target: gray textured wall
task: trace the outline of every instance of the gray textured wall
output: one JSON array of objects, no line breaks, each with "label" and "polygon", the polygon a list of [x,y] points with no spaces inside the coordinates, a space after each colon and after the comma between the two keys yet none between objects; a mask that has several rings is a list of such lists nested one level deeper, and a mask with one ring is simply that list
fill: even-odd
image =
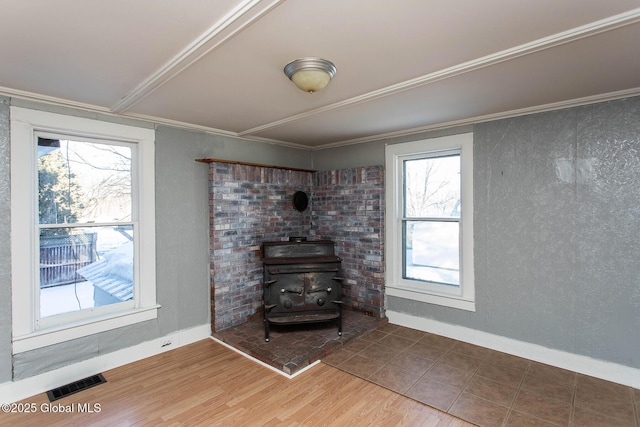
[{"label": "gray textured wall", "polygon": [[0,96],[0,218],[4,218],[0,222],[0,383],[9,381],[12,375],[11,340],[11,271],[10,210],[10,153],[9,98]]},{"label": "gray textured wall", "polygon": [[640,297],[638,253],[640,242],[640,97],[480,124],[474,127],[474,238],[477,309],[474,313],[389,297],[387,309],[481,330],[494,334],[640,369]]},{"label": "gray textured wall", "polygon": [[[207,164],[195,162],[196,158],[217,157],[226,159],[307,168],[311,166],[311,154],[306,151],[174,128],[159,126],[156,131],[156,247],[157,301],[162,305],[157,319],[40,349],[11,356],[11,302],[9,220],[0,221],[0,382],[8,381],[12,378],[20,379],[130,346],[178,331],[208,323],[210,318],[209,291],[208,188]],[[10,218],[9,192],[10,149],[9,136],[8,107],[9,99],[0,97],[0,213],[4,219]],[[153,128],[153,124],[90,112],[13,99],[11,104],[24,107]]]}]

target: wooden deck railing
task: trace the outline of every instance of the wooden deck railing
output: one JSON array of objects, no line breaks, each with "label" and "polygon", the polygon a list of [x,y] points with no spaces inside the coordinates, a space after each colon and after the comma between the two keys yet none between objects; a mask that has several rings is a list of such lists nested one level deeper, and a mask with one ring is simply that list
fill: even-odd
[{"label": "wooden deck railing", "polygon": [[96,261],[96,249],[97,233],[82,234],[67,236],[41,236],[40,241],[40,287],[48,287],[68,284],[85,280],[81,275],[77,274],[77,270]]}]

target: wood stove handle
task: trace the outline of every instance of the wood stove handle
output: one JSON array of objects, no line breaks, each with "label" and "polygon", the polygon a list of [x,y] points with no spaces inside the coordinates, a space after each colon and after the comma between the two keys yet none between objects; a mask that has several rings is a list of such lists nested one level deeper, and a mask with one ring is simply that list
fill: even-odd
[{"label": "wood stove handle", "polygon": [[308,294],[312,293],[323,292],[331,293],[333,288],[329,287],[328,288],[322,289],[323,288],[311,290],[306,293],[310,293]]},{"label": "wood stove handle", "polygon": [[344,279],[341,277],[336,277],[338,276],[334,277],[333,276],[332,280],[341,281]]},{"label": "wood stove handle", "polygon": [[280,291],[282,294],[287,293],[295,293],[301,295],[303,294],[303,288],[298,289],[300,290],[281,289],[281,291]]},{"label": "wood stove handle", "polygon": [[264,285],[268,287],[273,284],[277,282],[277,278],[276,280],[270,280],[264,283]]}]

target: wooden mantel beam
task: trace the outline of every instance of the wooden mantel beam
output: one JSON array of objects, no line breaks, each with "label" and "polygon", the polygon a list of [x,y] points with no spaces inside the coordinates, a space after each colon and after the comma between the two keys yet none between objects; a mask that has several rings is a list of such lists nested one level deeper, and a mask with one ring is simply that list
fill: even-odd
[{"label": "wooden mantel beam", "polygon": [[262,167],[295,171],[310,172],[317,172],[317,170],[291,167],[271,165],[254,163],[228,160],[212,158],[201,158],[199,159],[194,159],[198,162],[207,163],[223,163],[243,165],[258,167]]}]

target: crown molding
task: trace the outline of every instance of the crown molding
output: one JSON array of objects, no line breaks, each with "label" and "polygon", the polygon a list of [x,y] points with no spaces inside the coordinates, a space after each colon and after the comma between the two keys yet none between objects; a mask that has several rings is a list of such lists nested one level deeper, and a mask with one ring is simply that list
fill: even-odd
[{"label": "crown molding", "polygon": [[111,109],[90,104],[29,92],[0,86],[0,95],[36,102],[44,103],[52,105],[103,114],[108,116],[124,118],[160,125],[175,127],[193,131],[199,131],[215,135],[224,136],[252,142],[260,142],[269,144],[310,151],[310,147],[306,145],[256,136],[244,137],[235,132],[174,120],[134,113],[114,113]]},{"label": "crown molding", "polygon": [[626,98],[640,95],[640,87],[631,89],[586,97],[509,111],[440,123],[348,140],[311,147],[307,145],[255,136],[244,136],[234,132],[151,116],[130,113],[116,114],[106,108],[13,89],[0,86],[0,95],[6,96],[99,113],[115,117],[129,118],[155,124],[181,128],[186,130],[197,131],[254,142],[259,142],[303,150],[314,151],[383,140],[468,125],[472,125],[485,122],[556,110],[575,107]]},{"label": "crown molding", "polygon": [[106,114],[111,114],[111,110],[107,108],[85,103],[35,93],[6,87],[0,86],[0,94],[10,97],[18,98],[26,100],[51,104],[59,106],[79,109]]},{"label": "crown molding", "polygon": [[313,147],[311,151],[318,151],[326,149],[377,141],[440,130],[469,125],[533,114],[587,105],[631,97],[640,95],[640,87],[631,89],[597,95],[570,100],[502,112],[429,125],[365,137],[337,142]]}]

